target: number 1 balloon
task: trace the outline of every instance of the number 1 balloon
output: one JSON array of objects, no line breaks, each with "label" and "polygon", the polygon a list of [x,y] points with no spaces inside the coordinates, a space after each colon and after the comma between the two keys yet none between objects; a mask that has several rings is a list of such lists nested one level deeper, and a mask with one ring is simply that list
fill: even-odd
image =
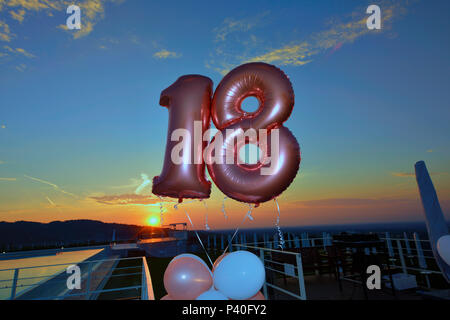
[{"label": "number 1 balloon", "polygon": [[[187,132],[193,132],[195,123],[200,123],[202,132],[206,131],[210,125],[210,107],[212,91],[212,80],[206,77],[198,75],[188,75],[181,77],[174,83],[161,93],[160,101],[160,105],[168,108],[169,112],[169,122],[165,155],[164,164],[162,172],[159,176],[154,177],[152,191],[155,195],[172,197],[180,199],[185,198],[209,198],[211,186],[210,182],[206,180],[205,171],[205,164],[203,160],[203,150],[206,145],[202,138],[198,139],[183,139],[180,147],[178,141],[173,141],[173,134],[177,134],[177,130],[187,130]],[[173,159],[173,152],[181,148],[180,163],[174,163]]]},{"label": "number 1 balloon", "polygon": [[[180,202],[184,198],[208,198],[210,194],[210,183],[205,176],[205,159],[210,176],[221,191],[229,197],[239,201],[256,204],[270,200],[282,193],[291,183],[296,176],[300,163],[300,150],[296,137],[282,124],[290,117],[294,104],[294,93],[289,79],[280,69],[265,63],[248,63],[234,69],[224,77],[216,90],[211,105],[212,82],[209,78],[197,75],[181,76],[176,82],[162,92],[160,104],[169,108],[169,121],[165,157],[162,173],[153,180],[153,193],[160,196],[176,197]],[[248,143],[257,145],[263,153],[256,164],[240,163],[238,155],[240,149]],[[242,101],[249,96],[257,97],[260,106],[256,112],[245,112],[241,107]],[[203,134],[209,127],[211,115],[218,132],[208,146],[203,139]],[[195,122],[202,124],[200,138],[196,132]],[[180,131],[189,133],[179,143]],[[176,153],[182,161],[174,162],[173,157]],[[255,135],[247,135],[247,132],[257,132]]]}]

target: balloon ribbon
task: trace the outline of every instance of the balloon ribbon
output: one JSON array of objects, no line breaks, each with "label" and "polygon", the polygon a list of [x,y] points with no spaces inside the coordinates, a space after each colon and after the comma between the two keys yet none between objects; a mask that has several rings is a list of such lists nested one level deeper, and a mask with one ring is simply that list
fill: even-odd
[{"label": "balloon ribbon", "polygon": [[280,217],[280,210],[278,202],[276,198],[274,198],[274,200],[277,206],[278,216],[277,214],[276,226],[278,233],[280,241],[279,247],[282,249],[284,248],[284,243],[285,243],[281,229],[279,225]]},{"label": "balloon ribbon", "polygon": [[210,228],[208,224],[208,209],[206,201],[202,201],[204,205],[206,210],[205,219],[205,228],[208,232],[210,229]]},{"label": "balloon ribbon", "polygon": [[225,208],[225,201],[227,198],[228,197],[224,196],[222,204],[222,208],[221,211],[223,212],[225,219],[229,219],[228,218]]},{"label": "balloon ribbon", "polygon": [[[200,237],[195,229],[194,225],[186,209],[183,208],[188,219],[192,227],[192,228],[196,235],[202,247],[206,254],[211,265],[212,268],[213,264],[213,263],[202,241]],[[178,206],[182,204],[183,203],[179,203],[174,206],[175,209],[178,209]],[[192,202],[194,202],[195,201],[192,201],[184,203],[185,204]]]},{"label": "balloon ribbon", "polygon": [[248,203],[249,209],[247,213],[241,223],[235,231],[232,237],[224,251],[223,254],[227,251],[229,247],[232,243],[233,240],[240,228],[248,217],[252,222],[254,219],[251,214],[254,207],[253,207],[249,204]]}]

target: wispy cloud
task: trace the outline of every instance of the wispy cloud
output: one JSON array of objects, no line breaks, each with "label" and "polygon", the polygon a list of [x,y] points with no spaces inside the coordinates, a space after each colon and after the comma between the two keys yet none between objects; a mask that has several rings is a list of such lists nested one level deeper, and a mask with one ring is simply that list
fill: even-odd
[{"label": "wispy cloud", "polygon": [[182,55],[178,53],[166,50],[167,49],[163,49],[159,51],[153,54],[155,55],[152,55],[156,58],[160,59],[177,58],[181,57]]},{"label": "wispy cloud", "polygon": [[21,71],[19,72],[24,72],[26,70],[27,66],[24,64],[20,64],[16,66],[16,70]]},{"label": "wispy cloud", "polygon": [[51,205],[56,207],[56,205],[47,195],[46,198]]},{"label": "wispy cloud", "polygon": [[17,53],[21,54],[29,58],[31,58],[35,57],[34,55],[26,51],[25,49],[21,48],[17,48],[15,49]]},{"label": "wispy cloud", "polygon": [[147,174],[142,173],[141,175],[142,183],[136,188],[135,192],[136,194],[140,194],[144,192],[147,187],[151,185],[151,181],[148,176]]},{"label": "wispy cloud", "polygon": [[16,35],[12,34],[8,24],[3,21],[0,20],[0,41],[10,42],[12,38],[13,37]]},{"label": "wispy cloud", "polygon": [[45,196],[46,200],[48,201],[49,205],[46,204],[45,207],[48,208],[53,209],[57,209],[57,210],[61,215],[62,213],[61,208],[62,206],[57,204],[51,199],[47,196]]},{"label": "wispy cloud", "polygon": [[[35,58],[35,55],[22,48],[12,48],[11,46],[5,45],[2,48],[3,52],[0,52],[0,58],[9,56],[12,57],[18,57]],[[22,72],[24,71],[26,67],[24,64],[20,64],[16,69]]]},{"label": "wispy cloud", "polygon": [[144,192],[147,187],[151,185],[151,181],[148,175],[144,173],[141,173],[140,179],[134,178],[129,179],[130,182],[128,184],[113,186],[109,186],[109,188],[114,189],[135,189],[134,194],[140,194]]},{"label": "wispy cloud", "polygon": [[259,24],[261,20],[270,13],[267,11],[252,17],[244,19],[240,19],[227,18],[223,21],[222,25],[218,27],[213,29],[215,36],[215,41],[218,42],[222,41],[226,41],[227,37],[231,34],[239,32],[247,32]]},{"label": "wispy cloud", "polygon": [[88,21],[87,20],[80,30],[72,34],[74,39],[78,39],[85,36],[89,34],[93,31],[93,27],[94,25],[92,22]]},{"label": "wispy cloud", "polygon": [[27,12],[23,9],[21,9],[16,12],[12,10],[9,12],[12,18],[20,22],[20,23],[24,20],[25,12]]},{"label": "wispy cloud", "polygon": [[[415,177],[415,175],[414,173],[406,172],[391,172],[391,175],[397,177]],[[448,173],[446,172],[430,172],[430,175],[433,176],[445,175]]]},{"label": "wispy cloud", "polygon": [[136,35],[132,35],[129,37],[129,41],[134,44],[136,45],[140,45],[142,44],[138,36]]},{"label": "wispy cloud", "polygon": [[8,178],[0,177],[0,181],[15,181],[18,179],[14,178]]},{"label": "wispy cloud", "polygon": [[[359,8],[341,20],[335,19],[329,23],[328,29],[313,33],[303,39],[295,40],[283,45],[277,47],[267,48],[267,41],[255,42],[255,36],[251,34],[247,34],[247,41],[225,43],[230,32],[240,32],[245,35],[254,25],[230,21],[223,27],[216,30],[215,41],[221,40],[224,44],[220,44],[211,55],[212,59],[205,65],[225,75],[232,68],[243,63],[254,62],[258,61],[280,65],[302,66],[311,62],[319,55],[327,52],[332,53],[338,50],[346,44],[352,43],[363,36],[370,34],[377,34],[390,29],[390,25],[394,18],[405,14],[404,2],[385,1],[381,6],[382,12],[382,30],[369,30],[366,25],[367,17],[364,9]],[[260,52],[256,54],[236,54],[230,51],[236,51],[236,45],[241,45],[243,52],[248,52],[249,43],[254,43],[255,45],[252,52]]]},{"label": "wispy cloud", "polygon": [[114,46],[118,45],[120,42],[119,40],[111,37],[105,37],[107,38],[103,38],[99,41],[98,48],[104,50],[110,49]]},{"label": "wispy cloud", "polygon": [[373,206],[386,205],[390,205],[408,202],[412,201],[410,199],[406,199],[400,198],[399,199],[383,198],[375,199],[377,198],[332,198],[330,199],[307,200],[303,201],[294,201],[293,204],[303,207],[308,208],[353,208]]},{"label": "wispy cloud", "polygon": [[109,188],[114,189],[126,189],[135,188],[141,184],[139,183],[141,183],[139,179],[136,179],[132,178],[131,180],[130,178],[130,183],[122,185],[113,186],[109,186]]},{"label": "wispy cloud", "polygon": [[129,194],[123,194],[119,195],[112,195],[96,196],[88,197],[93,200],[99,203],[109,205],[147,205],[156,204],[161,202],[161,200],[152,196],[145,195]]},{"label": "wispy cloud", "polygon": [[[125,0],[87,0],[83,1],[57,0],[0,0],[0,11],[5,8],[9,8],[9,14],[12,19],[22,23],[26,20],[26,16],[28,12],[41,12],[49,16],[53,16],[55,12],[65,12],[68,6],[75,4],[80,7],[82,14],[82,29],[75,31],[68,31],[64,24],[58,27],[72,33],[74,39],[78,39],[91,33],[98,22],[104,18],[105,14],[105,7],[106,3],[121,3]],[[12,33],[8,24],[4,21],[0,21],[0,40],[8,42],[17,35]]]},{"label": "wispy cloud", "polygon": [[56,190],[64,194],[69,195],[76,198],[77,196],[74,194],[66,191],[61,188],[57,185],[51,182],[41,179],[33,177],[26,175],[23,176],[34,181],[51,186],[52,187]]},{"label": "wispy cloud", "polygon": [[13,48],[7,45],[4,45],[3,47],[7,53],[8,52],[14,54],[20,54],[26,57],[31,58],[35,57],[34,55],[26,51],[25,49],[21,48],[17,48],[13,49]]}]

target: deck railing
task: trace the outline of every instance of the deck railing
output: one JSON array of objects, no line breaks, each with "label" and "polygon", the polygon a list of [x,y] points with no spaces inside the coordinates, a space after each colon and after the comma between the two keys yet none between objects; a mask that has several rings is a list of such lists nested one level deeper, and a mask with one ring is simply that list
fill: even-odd
[{"label": "deck railing", "polygon": [[[125,258],[94,260],[71,263],[44,265],[6,269],[0,269],[0,299],[52,300],[109,299],[131,299],[154,300],[152,283],[147,263],[145,256],[135,258]],[[77,276],[73,266],[79,267],[80,288],[68,284]]]},{"label": "deck railing", "polygon": [[[312,237],[305,232],[298,235],[289,233],[284,235],[284,250],[279,250],[279,240],[277,234],[273,238],[263,234],[242,234],[235,237],[228,251],[243,250],[252,251],[260,257],[269,273],[275,273],[285,277],[298,279],[298,288],[295,292],[288,290],[288,286],[274,283],[273,279],[267,279],[263,289],[266,299],[268,294],[267,287],[297,299],[306,299],[306,294],[301,252],[290,252],[290,249],[309,248],[314,247],[326,251],[326,247],[333,245],[333,235],[323,232],[320,237]],[[443,276],[436,263],[428,239],[420,239],[418,232],[404,233],[400,236],[392,237],[389,232],[379,233],[379,238],[385,242],[387,254],[389,258],[388,262],[391,269],[397,269],[406,274],[412,274],[422,280],[421,286],[432,288],[431,278]],[[209,234],[205,240],[208,248],[222,251],[231,240],[231,235],[223,234]],[[296,260],[279,258],[276,262],[272,257],[274,253],[285,256],[289,255],[294,256]],[[283,260],[296,261],[293,263],[284,263]]]},{"label": "deck railing", "polygon": [[385,232],[380,238],[385,241],[390,259],[391,267],[402,269],[402,273],[408,274],[423,275],[427,288],[431,288],[429,277],[431,275],[443,275],[436,263],[432,252],[430,243],[428,239],[420,239],[418,233],[413,233],[412,238],[408,236],[405,232],[402,237],[392,237],[389,232]]},{"label": "deck railing", "polygon": [[[303,271],[301,254],[292,252],[257,246],[257,244],[248,245],[239,243],[240,244],[232,244],[233,249],[252,251],[257,254],[258,254],[266,270],[266,280],[263,286],[263,293],[266,299],[269,299],[268,291],[268,287],[296,299],[302,300],[306,300],[306,292]],[[283,278],[295,278],[298,282],[298,292],[294,292],[282,287],[276,283],[277,278],[272,276],[268,276],[268,274],[277,274],[283,276]],[[277,254],[283,256],[289,256],[291,261],[295,261],[295,264],[289,263],[282,263],[273,259],[273,254]]]}]

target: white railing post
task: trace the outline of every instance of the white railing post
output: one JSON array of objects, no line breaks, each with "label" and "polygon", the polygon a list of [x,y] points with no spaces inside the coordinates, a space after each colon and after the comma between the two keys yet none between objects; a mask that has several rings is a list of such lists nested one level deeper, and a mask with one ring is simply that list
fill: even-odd
[{"label": "white railing post", "polygon": [[424,269],[428,268],[427,267],[427,264],[425,259],[424,256],[423,251],[420,240],[419,236],[415,231],[413,235],[414,239],[416,248],[418,259],[419,266]]},{"label": "white railing post", "polygon": [[[266,278],[264,282],[263,289],[263,294],[266,300],[268,299],[267,286],[266,282],[267,278],[267,275]],[[265,266],[264,250],[263,249],[259,249],[260,253],[260,258],[262,262],[264,267],[265,267]]]},{"label": "white railing post", "polygon": [[302,265],[301,254],[299,253],[300,254],[296,254],[296,258],[297,270],[298,274],[299,286],[300,295],[304,301],[305,299],[306,301],[306,292],[304,280],[303,270]]},{"label": "white railing post", "polygon": [[407,274],[407,270],[403,254],[402,246],[400,241],[398,238],[396,241],[398,249],[400,260],[402,268],[403,273]]},{"label": "white railing post", "polygon": [[142,269],[141,292],[141,300],[155,300],[150,273],[148,267],[147,262],[145,257],[142,257],[142,264],[143,262]]},{"label": "white railing post", "polygon": [[17,285],[19,272],[20,269],[18,268],[17,267],[14,271],[14,276],[12,285],[11,290],[10,300],[16,299],[15,298]]},{"label": "white railing post", "polygon": [[90,291],[91,277],[93,266],[93,262],[89,262],[88,271],[88,276],[86,286],[86,300],[90,299],[89,298]]},{"label": "white railing post", "polygon": [[390,233],[389,232],[385,232],[385,236],[387,245],[388,253],[390,257],[394,257],[394,253],[391,240],[390,235]]},{"label": "white railing post", "polygon": [[309,240],[308,235],[308,234],[309,233],[305,232],[301,234],[301,239],[302,247],[310,247],[310,244],[308,238]]},{"label": "white railing post", "polygon": [[[420,268],[427,269],[427,265],[426,260],[424,256],[419,236],[415,231],[413,235],[414,238],[416,249],[418,259],[418,263]],[[430,272],[425,270],[420,272],[424,275],[427,287],[429,288],[431,287],[428,275],[429,273]]]},{"label": "white railing post", "polygon": [[295,248],[299,248],[300,246],[300,242],[298,236],[294,236],[294,242]]},{"label": "white railing post", "polygon": [[411,250],[411,248],[409,242],[408,236],[406,232],[404,232],[403,235],[404,235],[405,245],[407,255],[410,256],[412,255]]},{"label": "white railing post", "polygon": [[264,233],[264,243],[266,248],[271,248],[271,243],[269,241],[270,238],[268,237],[266,233]]}]

